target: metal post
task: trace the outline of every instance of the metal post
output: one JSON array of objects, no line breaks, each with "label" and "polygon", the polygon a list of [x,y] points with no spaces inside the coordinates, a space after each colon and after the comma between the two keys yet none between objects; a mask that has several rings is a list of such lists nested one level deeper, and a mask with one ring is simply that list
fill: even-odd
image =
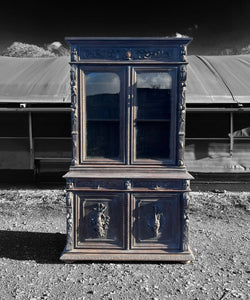
[{"label": "metal post", "polygon": [[32,116],[30,111],[29,113],[29,139],[30,161],[30,169],[34,169],[34,150],[33,143],[32,126]]},{"label": "metal post", "polygon": [[233,153],[234,139],[233,134],[234,128],[233,124],[234,126],[233,121],[233,112],[230,112],[230,157],[234,156],[233,155]]}]

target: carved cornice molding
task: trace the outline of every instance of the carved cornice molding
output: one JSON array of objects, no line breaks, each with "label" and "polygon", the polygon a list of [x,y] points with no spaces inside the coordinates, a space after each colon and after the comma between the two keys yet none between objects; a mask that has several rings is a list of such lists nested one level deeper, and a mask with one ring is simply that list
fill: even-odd
[{"label": "carved cornice molding", "polygon": [[[97,60],[101,59],[114,61],[121,60],[119,61],[148,60],[153,60],[170,61],[178,59],[178,51],[175,47],[167,47],[169,48],[163,47],[105,47],[100,48],[98,47],[80,47],[79,55],[81,60]],[[71,56],[72,61],[77,61],[78,59],[75,53]]]}]

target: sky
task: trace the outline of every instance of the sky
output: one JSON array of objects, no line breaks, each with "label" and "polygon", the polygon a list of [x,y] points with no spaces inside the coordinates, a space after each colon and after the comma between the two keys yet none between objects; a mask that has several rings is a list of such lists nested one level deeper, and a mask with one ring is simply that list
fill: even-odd
[{"label": "sky", "polygon": [[166,1],[162,2],[156,1],[145,1],[141,3],[137,1],[121,2],[111,2],[103,1],[99,3],[95,1],[82,2],[74,1],[63,1],[59,2],[47,1],[33,1],[30,5],[26,2],[22,3],[6,2],[4,8],[1,4],[0,21],[0,51],[15,41],[33,44],[41,46],[56,41],[63,43],[66,36],[174,36],[177,32],[192,37],[193,40],[189,47],[189,54],[215,54],[226,48],[241,48],[250,44],[250,0],[227,1],[226,0],[194,1],[186,0],[183,4],[179,1]]}]

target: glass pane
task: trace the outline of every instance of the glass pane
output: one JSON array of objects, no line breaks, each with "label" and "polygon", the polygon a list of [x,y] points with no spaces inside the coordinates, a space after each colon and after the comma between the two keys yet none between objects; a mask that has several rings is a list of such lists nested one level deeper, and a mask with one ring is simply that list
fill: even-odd
[{"label": "glass pane", "polygon": [[136,137],[136,158],[141,159],[168,159],[170,156],[170,137],[171,129],[170,131],[171,121],[170,123],[171,115],[171,100],[172,78],[167,72],[149,72],[145,73],[138,73],[136,77],[137,82],[136,89],[137,87],[135,115]]},{"label": "glass pane", "polygon": [[169,157],[170,153],[169,145],[170,143],[170,138],[169,134],[170,130],[170,125],[167,121],[166,123],[162,122],[152,122],[149,121],[145,122],[137,122],[136,154],[137,158],[142,159],[142,158],[149,159],[165,159]]},{"label": "glass pane", "polygon": [[87,124],[87,157],[94,157],[99,158],[97,157],[108,158],[115,158],[119,157],[119,130],[119,122],[111,121],[104,123],[100,121],[89,121]]},{"label": "glass pane", "polygon": [[113,118],[119,119],[120,103],[120,77],[115,73],[104,72],[106,73],[91,73],[87,74],[86,79],[86,103],[87,119],[108,119]]},{"label": "glass pane", "polygon": [[118,74],[109,72],[94,72],[86,75],[86,116],[87,120],[86,131],[86,153],[88,158],[118,158],[120,153],[120,79]]},{"label": "glass pane", "polygon": [[171,110],[171,94],[172,80],[171,76],[167,73],[160,72],[154,73],[137,73],[137,119],[166,119],[170,118]]}]

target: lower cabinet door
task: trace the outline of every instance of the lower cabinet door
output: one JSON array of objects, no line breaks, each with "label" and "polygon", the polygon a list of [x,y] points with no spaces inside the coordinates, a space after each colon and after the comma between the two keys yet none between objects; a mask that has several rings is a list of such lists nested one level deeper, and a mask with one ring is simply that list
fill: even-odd
[{"label": "lower cabinet door", "polygon": [[125,200],[125,196],[121,193],[76,193],[75,206],[75,244],[76,248],[103,249],[112,249],[114,248],[125,249],[125,235],[126,209],[127,205]]},{"label": "lower cabinet door", "polygon": [[131,195],[131,207],[132,211],[131,222],[132,229],[131,242],[131,249],[147,249],[158,250],[156,249],[176,250],[180,248],[181,234],[181,202],[180,204],[181,198],[178,193],[150,193],[144,194],[136,193]]}]

